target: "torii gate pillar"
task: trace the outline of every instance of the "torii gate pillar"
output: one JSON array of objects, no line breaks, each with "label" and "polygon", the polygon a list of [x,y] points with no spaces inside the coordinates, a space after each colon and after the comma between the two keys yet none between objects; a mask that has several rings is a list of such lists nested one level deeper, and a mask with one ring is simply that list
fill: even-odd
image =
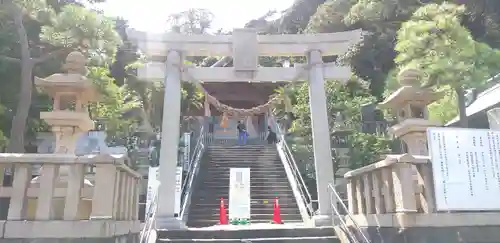
[{"label": "torii gate pillar", "polygon": [[324,74],[322,56],[320,50],[310,50],[307,54],[308,61],[311,66],[309,73],[309,99],[310,107],[314,157],[319,209],[319,215],[314,216],[314,221],[317,226],[327,225],[331,225],[332,205],[336,201],[331,201],[330,193],[328,190],[328,184],[334,184],[334,173],[333,162],[331,152],[331,145],[329,133],[329,126],[328,122]]},{"label": "torii gate pillar", "polygon": [[180,134],[179,119],[181,115],[181,71],[180,66],[182,63],[182,56],[180,52],[175,50],[169,50],[167,57],[164,88],[165,92],[164,98],[162,119],[161,140],[159,174],[160,185],[158,191],[158,202],[156,224],[158,229],[178,229],[185,228],[184,222],[175,217],[175,200],[176,170],[178,158],[178,146]]}]

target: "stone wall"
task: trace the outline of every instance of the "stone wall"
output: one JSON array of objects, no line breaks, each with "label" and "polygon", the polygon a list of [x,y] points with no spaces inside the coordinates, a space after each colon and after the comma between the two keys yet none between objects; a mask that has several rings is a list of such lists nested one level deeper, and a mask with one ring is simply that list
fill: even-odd
[{"label": "stone wall", "polygon": [[372,243],[500,243],[500,226],[469,226],[465,227],[414,227],[402,230],[397,228],[387,227],[373,227],[363,228],[364,233],[368,236]]}]

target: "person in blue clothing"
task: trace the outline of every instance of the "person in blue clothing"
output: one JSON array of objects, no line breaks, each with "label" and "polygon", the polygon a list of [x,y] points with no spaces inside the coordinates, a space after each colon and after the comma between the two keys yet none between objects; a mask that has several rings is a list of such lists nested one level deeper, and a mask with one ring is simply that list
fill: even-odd
[{"label": "person in blue clothing", "polygon": [[237,129],[238,135],[238,144],[241,145],[246,145],[247,141],[247,135],[246,126],[240,121],[238,121]]}]

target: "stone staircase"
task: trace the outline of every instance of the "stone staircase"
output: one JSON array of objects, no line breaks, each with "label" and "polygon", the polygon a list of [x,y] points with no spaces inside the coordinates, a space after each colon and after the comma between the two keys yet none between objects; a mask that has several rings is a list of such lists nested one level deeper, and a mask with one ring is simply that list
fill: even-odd
[{"label": "stone staircase", "polygon": [[228,209],[229,185],[229,168],[234,167],[251,167],[251,223],[268,223],[272,220],[273,214],[273,201],[277,196],[280,202],[282,219],[285,223],[298,222],[302,222],[302,220],[297,204],[290,186],[282,163],[279,158],[275,145],[252,144],[243,146],[239,146],[229,143],[215,143],[206,150],[207,155],[202,163],[200,167],[200,171],[196,180],[192,196],[187,223],[187,227],[207,227],[219,224],[219,212],[220,198],[224,198],[226,205]]}]

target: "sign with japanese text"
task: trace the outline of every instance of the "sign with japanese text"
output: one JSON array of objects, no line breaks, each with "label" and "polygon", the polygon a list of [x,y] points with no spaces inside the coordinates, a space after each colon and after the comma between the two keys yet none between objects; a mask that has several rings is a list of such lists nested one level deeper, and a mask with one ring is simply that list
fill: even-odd
[{"label": "sign with japanese text", "polygon": [[442,211],[475,211],[500,210],[500,191],[500,131],[477,129],[435,128],[429,128],[427,133],[428,139],[429,153],[431,157],[437,210]]}]

